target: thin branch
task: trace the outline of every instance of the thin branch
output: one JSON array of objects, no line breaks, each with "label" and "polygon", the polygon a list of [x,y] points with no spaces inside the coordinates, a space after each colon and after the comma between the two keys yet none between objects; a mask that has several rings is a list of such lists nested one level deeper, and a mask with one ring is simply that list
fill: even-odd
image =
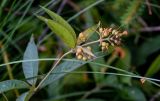
[{"label": "thin branch", "polygon": [[151,32],[156,31],[160,31],[160,26],[157,26],[153,27],[146,27],[139,30],[142,32]]},{"label": "thin branch", "polygon": [[41,81],[38,85],[34,90],[35,93],[39,88],[49,76],[59,63],[65,56],[73,52],[71,51],[73,50],[71,50],[67,52],[59,58],[59,59],[55,64],[50,70],[47,74]]},{"label": "thin branch", "polygon": [[[7,53],[4,48],[2,43],[0,41],[0,49],[1,47],[3,57],[4,63],[9,63],[9,59]],[[8,65],[10,64],[6,65],[9,77],[10,80],[13,80],[14,78],[12,71],[12,69],[10,65]],[[17,98],[19,95],[19,93],[17,89],[14,89],[14,91]]]},{"label": "thin branch", "polygon": [[149,15],[152,15],[151,6],[149,2],[149,0],[146,0],[146,2],[148,9]]},{"label": "thin branch", "polygon": [[89,42],[85,44],[84,44],[80,46],[84,46],[82,47],[86,46],[97,43],[103,41],[109,41],[109,38],[104,39],[100,40],[100,39],[95,41]]},{"label": "thin branch", "polygon": [[156,93],[149,101],[155,101],[159,96],[160,98],[160,91]]}]

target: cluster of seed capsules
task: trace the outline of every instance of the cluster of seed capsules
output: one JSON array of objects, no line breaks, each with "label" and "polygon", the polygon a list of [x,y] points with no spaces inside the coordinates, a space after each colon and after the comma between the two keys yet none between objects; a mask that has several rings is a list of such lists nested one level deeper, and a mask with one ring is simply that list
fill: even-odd
[{"label": "cluster of seed capsules", "polygon": [[121,43],[121,36],[129,34],[127,32],[127,31],[120,32],[120,31],[110,28],[99,28],[99,32],[102,40],[107,38],[109,40],[100,42],[102,52],[103,51],[108,50],[109,45],[116,46],[114,45],[119,46]]},{"label": "cluster of seed capsules", "polygon": [[77,47],[76,51],[76,55],[77,59],[85,61],[88,60],[92,59],[96,56],[92,53],[91,47],[87,46],[89,47],[79,47],[81,46]]},{"label": "cluster of seed capsules", "polygon": [[[101,39],[100,43],[101,49],[103,52],[107,50],[108,50],[109,45],[115,46],[119,46],[121,43],[121,37],[122,35],[126,35],[128,34],[127,31],[120,32],[120,31],[110,28],[99,28],[98,32],[100,35],[100,41]],[[87,46],[89,47],[86,47],[78,46],[76,50],[76,55],[77,59],[86,61],[87,60],[93,59],[95,56],[92,52],[91,47]],[[77,44],[80,44],[86,41],[87,39],[85,35],[83,34],[85,33],[80,33],[77,41]]]}]

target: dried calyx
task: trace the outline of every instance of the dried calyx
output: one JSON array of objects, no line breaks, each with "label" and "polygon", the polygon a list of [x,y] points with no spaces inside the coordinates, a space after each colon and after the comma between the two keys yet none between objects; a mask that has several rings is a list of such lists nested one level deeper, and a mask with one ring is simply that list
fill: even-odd
[{"label": "dried calyx", "polygon": [[93,59],[95,56],[92,52],[91,47],[87,46],[89,47],[84,47],[78,46],[76,50],[76,55],[77,59],[86,61],[87,60]]}]

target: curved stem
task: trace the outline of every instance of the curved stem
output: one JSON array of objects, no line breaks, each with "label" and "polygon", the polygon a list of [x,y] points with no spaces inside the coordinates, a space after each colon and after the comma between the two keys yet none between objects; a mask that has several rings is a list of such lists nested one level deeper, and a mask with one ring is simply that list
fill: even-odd
[{"label": "curved stem", "polygon": [[62,55],[52,68],[50,70],[47,74],[41,81],[38,85],[34,90],[35,93],[39,88],[49,76],[55,68],[64,57],[69,54],[72,53],[72,50],[69,51]]}]

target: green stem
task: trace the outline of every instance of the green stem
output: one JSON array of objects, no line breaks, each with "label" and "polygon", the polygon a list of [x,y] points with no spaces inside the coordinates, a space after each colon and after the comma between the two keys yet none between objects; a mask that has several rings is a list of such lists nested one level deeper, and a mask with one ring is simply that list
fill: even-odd
[{"label": "green stem", "polygon": [[52,68],[50,70],[47,74],[41,81],[38,85],[34,90],[35,93],[39,88],[49,76],[59,63],[65,56],[73,52],[72,51],[71,49],[70,51],[69,51],[62,55]]},{"label": "green stem", "polygon": [[[3,46],[1,42],[0,41],[0,46],[2,51],[4,62],[5,63],[9,63],[9,58],[8,60],[7,52],[5,51]],[[11,66],[9,64],[7,65],[6,65],[8,73],[10,80],[13,80],[14,79],[14,75],[13,77]],[[14,90],[16,97],[20,96],[19,95],[19,93],[17,89]]]}]

